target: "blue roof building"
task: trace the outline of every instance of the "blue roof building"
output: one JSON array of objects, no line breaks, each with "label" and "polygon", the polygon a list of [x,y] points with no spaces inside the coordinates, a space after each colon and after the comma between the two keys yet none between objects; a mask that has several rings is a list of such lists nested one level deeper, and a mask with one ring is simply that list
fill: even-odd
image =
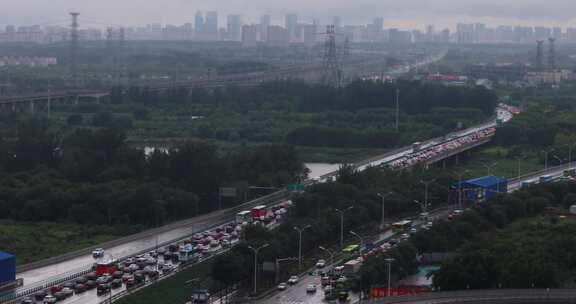
[{"label": "blue roof building", "polygon": [[482,202],[490,199],[494,197],[500,193],[507,193],[507,189],[508,183],[507,179],[494,176],[487,176],[483,177],[462,181],[453,185],[453,189],[458,191],[462,189],[465,200],[473,203]]}]

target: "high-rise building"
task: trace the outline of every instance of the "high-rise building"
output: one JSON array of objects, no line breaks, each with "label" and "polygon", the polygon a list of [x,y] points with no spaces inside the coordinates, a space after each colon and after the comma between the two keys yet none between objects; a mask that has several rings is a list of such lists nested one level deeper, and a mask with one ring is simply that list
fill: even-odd
[{"label": "high-rise building", "polygon": [[204,25],[204,19],[203,14],[201,11],[197,11],[195,15],[195,32],[197,33],[201,33],[205,32]]},{"label": "high-rise building", "polygon": [[433,25],[428,25],[426,29],[426,36],[425,40],[428,42],[434,42],[435,30]]},{"label": "high-rise building", "polygon": [[267,37],[267,30],[268,28],[271,24],[271,16],[269,15],[263,15],[260,17],[259,36],[259,40],[262,41],[266,41]]},{"label": "high-rise building", "polygon": [[374,18],[373,24],[374,28],[374,30],[378,32],[382,32],[384,28],[384,21],[382,17],[376,17],[378,18]]},{"label": "high-rise building", "polygon": [[228,36],[227,38],[232,41],[239,41],[241,40],[242,30],[242,19],[240,15],[228,15],[227,18],[227,32]]},{"label": "high-rise building", "polygon": [[218,40],[218,12],[214,11],[208,11],[205,16],[204,31],[206,35],[206,39],[211,40]]},{"label": "high-rise building", "polygon": [[408,44],[412,43],[412,37],[411,32],[407,31],[403,31],[396,29],[391,29],[388,31],[389,37],[389,41],[391,44],[400,45]]},{"label": "high-rise building", "polygon": [[458,24],[457,25],[457,42],[461,44],[471,44],[475,42],[474,28],[474,24],[464,24],[460,23]]},{"label": "high-rise building", "polygon": [[289,35],[288,30],[282,27],[278,26],[269,26],[267,31],[268,33],[267,39],[266,41],[267,45],[277,47],[284,47],[288,46],[290,41],[289,39]]},{"label": "high-rise building", "polygon": [[244,47],[253,47],[257,45],[258,31],[259,26],[257,25],[246,25],[242,26],[242,35],[241,39],[243,48]]},{"label": "high-rise building", "polygon": [[342,26],[341,17],[339,16],[334,16],[332,21],[336,31],[337,32],[341,31]]},{"label": "high-rise building", "polygon": [[306,46],[310,47],[315,45],[317,40],[316,41],[317,31],[317,26],[313,24],[308,24],[303,26],[303,30],[304,42],[305,46]]},{"label": "high-rise building", "polygon": [[298,22],[298,16],[295,14],[289,14],[285,16],[285,27],[288,32],[289,37],[290,41],[292,41],[296,39],[296,33]]}]

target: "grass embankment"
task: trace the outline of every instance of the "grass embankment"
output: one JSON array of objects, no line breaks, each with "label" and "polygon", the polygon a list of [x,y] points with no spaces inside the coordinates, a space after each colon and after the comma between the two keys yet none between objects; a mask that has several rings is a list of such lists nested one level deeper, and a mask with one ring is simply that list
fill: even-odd
[{"label": "grass embankment", "polygon": [[[467,163],[463,165],[465,169],[469,171],[468,176],[477,177],[488,175],[488,168],[485,166],[491,166],[490,170],[490,174],[506,178],[514,178],[518,176],[518,159],[510,154],[512,153],[506,148],[497,146],[488,146],[475,152]],[[540,162],[538,156],[532,153],[530,154],[526,154],[520,161],[520,174],[523,175],[532,172],[544,169],[544,167]],[[556,165],[556,163],[552,163],[549,159],[550,165]],[[497,165],[492,166],[495,162]]]},{"label": "grass embankment", "polygon": [[85,226],[71,224],[49,223],[24,223],[0,222],[0,251],[8,252],[15,255],[17,265],[21,265],[92,246],[118,238],[120,236],[115,229],[107,227]]}]

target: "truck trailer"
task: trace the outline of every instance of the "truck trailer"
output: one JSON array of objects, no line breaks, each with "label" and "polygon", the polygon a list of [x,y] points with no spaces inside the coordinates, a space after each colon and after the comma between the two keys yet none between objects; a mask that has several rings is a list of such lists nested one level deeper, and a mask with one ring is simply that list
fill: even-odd
[{"label": "truck trailer", "polygon": [[2,252],[0,250],[0,290],[7,286],[14,284],[16,281],[16,267],[15,256],[8,253]]}]

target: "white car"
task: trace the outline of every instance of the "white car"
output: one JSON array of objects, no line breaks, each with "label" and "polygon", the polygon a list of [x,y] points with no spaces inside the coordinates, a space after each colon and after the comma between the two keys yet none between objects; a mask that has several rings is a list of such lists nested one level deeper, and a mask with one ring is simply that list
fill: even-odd
[{"label": "white car", "polygon": [[323,259],[321,259],[316,263],[316,267],[319,268],[324,268],[326,265],[326,261]]},{"label": "white car", "polygon": [[287,289],[288,285],[284,282],[280,283],[277,287],[277,289],[282,291]]},{"label": "white car", "polygon": [[52,295],[48,295],[44,297],[43,302],[45,304],[52,304],[57,302],[57,299]]},{"label": "white car", "polygon": [[293,285],[297,283],[299,279],[298,276],[291,276],[288,281],[289,284]]},{"label": "white car", "polygon": [[306,292],[309,293],[315,293],[317,289],[316,285],[314,284],[308,284],[306,288]]},{"label": "white car", "polygon": [[92,251],[92,254],[94,258],[99,258],[103,257],[105,252],[103,248],[97,248]]}]

